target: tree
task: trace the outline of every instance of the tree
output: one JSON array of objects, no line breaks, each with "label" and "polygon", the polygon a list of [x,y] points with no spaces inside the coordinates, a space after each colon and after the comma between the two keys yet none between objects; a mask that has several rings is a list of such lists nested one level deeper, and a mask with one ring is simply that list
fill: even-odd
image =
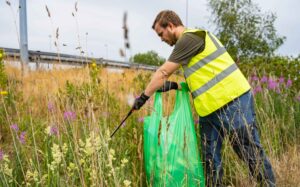
[{"label": "tree", "polygon": [[159,56],[156,52],[151,50],[152,51],[149,51],[145,53],[139,53],[130,58],[130,61],[137,63],[151,65],[157,66],[162,65],[165,61],[165,59]]},{"label": "tree", "polygon": [[251,58],[257,56],[268,56],[273,55],[275,50],[279,48],[283,43],[286,37],[281,37],[276,34],[276,30],[274,26],[274,22],[276,19],[276,15],[273,13],[262,13],[259,7],[250,0],[208,0],[209,4],[208,5],[212,10],[213,17],[212,22],[216,23],[217,29],[217,35],[234,59],[240,59]]}]

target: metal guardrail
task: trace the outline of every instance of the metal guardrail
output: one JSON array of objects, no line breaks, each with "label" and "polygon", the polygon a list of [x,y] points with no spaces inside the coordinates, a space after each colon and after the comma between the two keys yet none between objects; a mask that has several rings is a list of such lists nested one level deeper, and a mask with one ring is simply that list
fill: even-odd
[{"label": "metal guardrail", "polygon": [[[75,55],[63,54],[49,52],[37,51],[29,50],[29,60],[33,62],[44,63],[50,63],[59,62],[63,64],[82,65],[91,64],[93,59],[97,65],[101,65],[111,67],[126,68],[137,69],[141,69],[154,71],[158,68],[157,66],[153,66],[142,64],[127,62],[118,61],[105,59],[103,58],[94,58]],[[8,58],[12,58],[20,60],[20,50],[18,49],[10,48],[6,48],[0,47],[0,49],[3,49],[5,53]]]}]

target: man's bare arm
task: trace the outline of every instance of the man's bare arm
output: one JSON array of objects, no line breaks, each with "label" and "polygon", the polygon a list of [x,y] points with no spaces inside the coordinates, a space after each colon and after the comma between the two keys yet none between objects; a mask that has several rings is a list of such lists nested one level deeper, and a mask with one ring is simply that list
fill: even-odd
[{"label": "man's bare arm", "polygon": [[150,97],[155,91],[162,87],[164,83],[175,71],[179,69],[180,65],[180,64],[168,61],[166,61],[163,65],[159,67],[159,68],[154,74],[151,79],[150,83],[147,86],[144,93],[148,96]]}]

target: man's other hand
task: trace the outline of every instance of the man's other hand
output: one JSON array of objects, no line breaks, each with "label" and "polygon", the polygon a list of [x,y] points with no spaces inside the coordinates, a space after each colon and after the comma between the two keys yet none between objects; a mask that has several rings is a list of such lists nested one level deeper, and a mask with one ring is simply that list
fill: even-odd
[{"label": "man's other hand", "polygon": [[176,90],[178,89],[178,84],[176,82],[166,81],[163,86],[159,89],[158,88],[157,92],[166,92],[173,89]]}]

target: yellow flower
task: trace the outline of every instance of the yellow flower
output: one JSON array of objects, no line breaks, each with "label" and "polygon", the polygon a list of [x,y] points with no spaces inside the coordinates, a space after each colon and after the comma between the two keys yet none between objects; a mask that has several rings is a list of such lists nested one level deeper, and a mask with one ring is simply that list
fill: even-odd
[{"label": "yellow flower", "polygon": [[0,50],[0,60],[2,60],[2,59],[4,55],[4,54],[3,50]]},{"label": "yellow flower", "polygon": [[98,65],[94,62],[94,64],[93,62],[91,66],[94,68]]},{"label": "yellow flower", "polygon": [[9,93],[6,91],[2,91],[1,90],[0,95],[7,95]]}]

